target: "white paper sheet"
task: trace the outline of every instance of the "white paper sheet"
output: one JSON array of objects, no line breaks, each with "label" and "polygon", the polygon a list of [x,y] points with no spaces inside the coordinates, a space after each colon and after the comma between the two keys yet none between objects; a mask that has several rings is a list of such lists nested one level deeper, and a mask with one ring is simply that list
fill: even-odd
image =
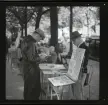
[{"label": "white paper sheet", "polygon": [[74,51],[70,60],[69,65],[68,74],[71,79],[75,81],[79,80],[78,79],[78,78],[80,71],[81,65],[84,57],[85,49],[77,48],[76,51]]},{"label": "white paper sheet", "polygon": [[73,81],[65,75],[62,76],[50,78],[48,78],[51,83],[55,86],[59,86],[68,85],[74,83],[74,81]]},{"label": "white paper sheet", "polygon": [[46,70],[55,70],[66,69],[63,64],[39,64],[40,69],[44,70],[48,69]]}]

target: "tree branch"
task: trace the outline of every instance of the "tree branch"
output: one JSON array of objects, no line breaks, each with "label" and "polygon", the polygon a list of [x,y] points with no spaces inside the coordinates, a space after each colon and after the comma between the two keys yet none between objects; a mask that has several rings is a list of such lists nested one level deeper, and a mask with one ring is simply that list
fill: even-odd
[{"label": "tree branch", "polygon": [[95,10],[94,12],[90,7],[89,9],[92,13],[96,14]]},{"label": "tree branch", "polygon": [[11,20],[7,20],[9,21],[5,21],[8,22],[13,22]]},{"label": "tree branch", "polygon": [[36,13],[35,15],[34,13],[35,17],[37,17]]},{"label": "tree branch", "polygon": [[28,18],[27,20],[27,24],[28,23],[33,15],[34,15],[34,11],[30,16],[29,20]]},{"label": "tree branch", "polygon": [[20,16],[17,15],[17,13],[9,8],[8,9],[9,11],[13,13],[18,20],[22,23],[23,23],[23,22],[20,17]]},{"label": "tree branch", "polygon": [[[34,14],[36,12],[37,12],[36,8],[33,9],[32,7],[33,11],[30,17],[27,21],[28,22],[29,22],[31,18]],[[35,14],[35,16],[36,16],[36,15]]]},{"label": "tree branch", "polygon": [[51,10],[49,9],[48,9],[44,11],[43,10],[42,15],[48,12],[49,11]]},{"label": "tree branch", "polygon": [[[42,15],[48,12],[49,11],[51,10],[49,9],[48,9],[44,11],[43,10]],[[30,17],[27,21],[28,22],[29,22],[31,18],[34,14],[34,11],[37,12],[34,10]]]}]

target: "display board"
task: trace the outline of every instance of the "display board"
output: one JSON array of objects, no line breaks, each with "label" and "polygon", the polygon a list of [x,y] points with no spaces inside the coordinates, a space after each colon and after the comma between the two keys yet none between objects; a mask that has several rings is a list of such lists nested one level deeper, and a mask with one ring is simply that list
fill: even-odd
[{"label": "display board", "polygon": [[84,57],[85,49],[77,48],[77,49],[73,51],[69,64],[69,66],[67,74],[66,74],[63,76],[56,77],[50,78],[48,78],[51,83],[55,86],[59,86],[66,85],[74,83],[78,80],[78,78],[80,71],[81,65]]}]

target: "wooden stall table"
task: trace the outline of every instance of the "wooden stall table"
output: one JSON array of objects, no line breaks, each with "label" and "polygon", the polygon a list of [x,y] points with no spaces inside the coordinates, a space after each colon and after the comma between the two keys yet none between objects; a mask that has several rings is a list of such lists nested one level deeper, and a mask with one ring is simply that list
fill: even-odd
[{"label": "wooden stall table", "polygon": [[[44,91],[46,95],[46,100],[49,95],[49,85],[48,78],[62,75],[67,73],[67,69],[65,68],[63,64],[56,64],[42,63],[44,64],[39,64],[39,66],[41,70],[40,74],[41,76],[41,87]],[[45,90],[45,86],[46,84],[46,88]]]}]

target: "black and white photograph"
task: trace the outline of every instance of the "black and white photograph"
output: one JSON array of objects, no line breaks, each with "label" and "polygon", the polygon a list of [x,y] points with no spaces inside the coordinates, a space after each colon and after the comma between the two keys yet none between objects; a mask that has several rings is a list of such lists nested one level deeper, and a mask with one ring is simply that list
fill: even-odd
[{"label": "black and white photograph", "polygon": [[69,6],[44,6],[40,5],[32,6],[27,5],[23,6],[13,6],[15,5],[6,6],[6,19],[5,17],[6,25],[5,33],[6,39],[6,84],[6,100],[99,100],[100,72],[100,58],[99,54],[100,42],[100,6],[85,5],[87,6],[74,6],[70,4]]}]

